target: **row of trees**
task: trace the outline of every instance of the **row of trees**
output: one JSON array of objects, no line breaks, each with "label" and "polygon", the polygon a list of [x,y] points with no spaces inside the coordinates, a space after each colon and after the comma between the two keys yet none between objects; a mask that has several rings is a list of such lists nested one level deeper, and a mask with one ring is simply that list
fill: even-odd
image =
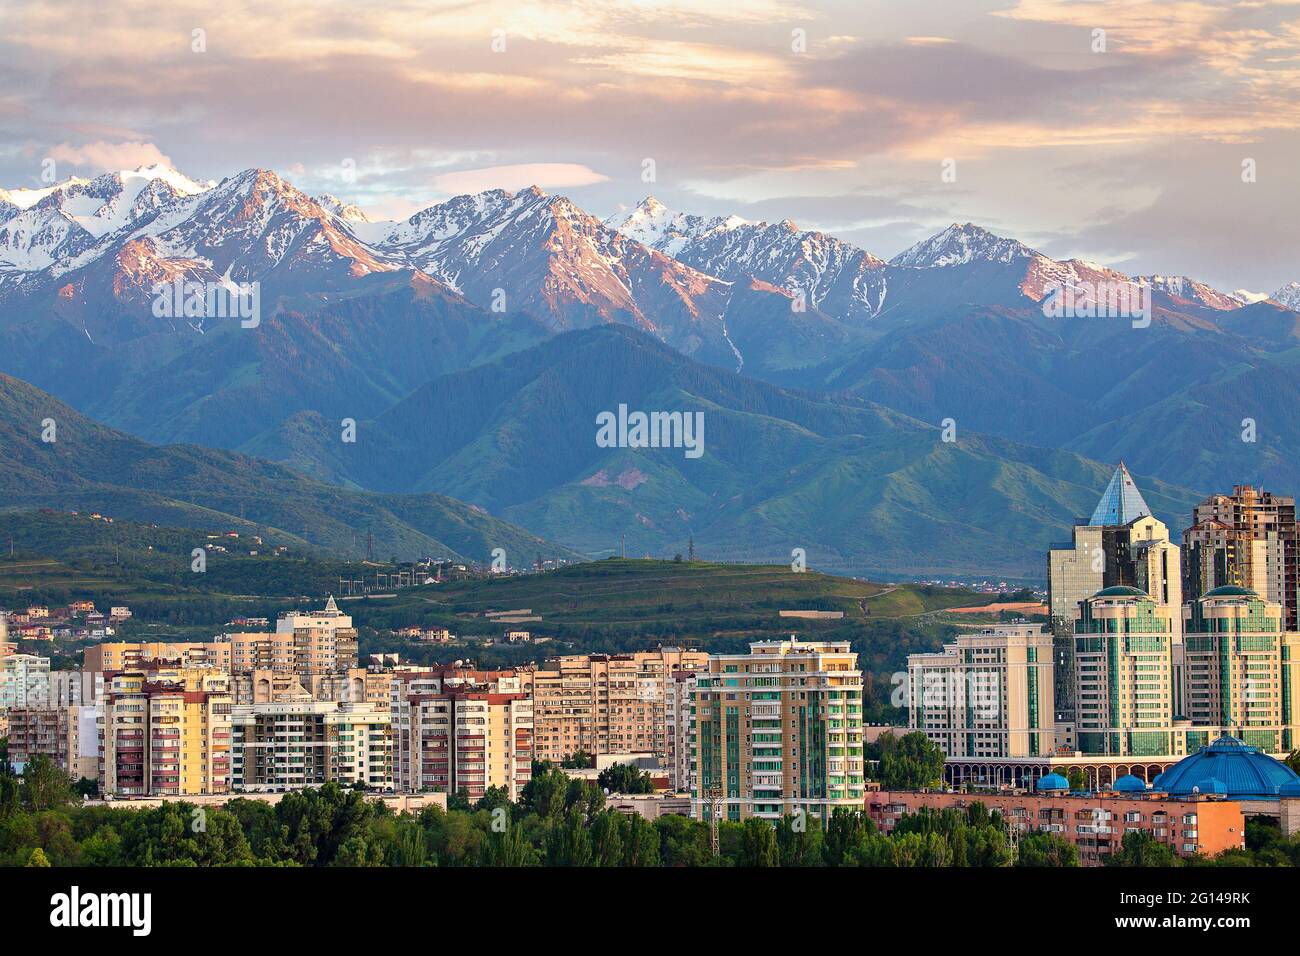
[{"label": "row of trees", "polygon": [[[83,805],[69,778],[43,758],[36,758],[19,778],[0,762],[0,864],[10,866],[592,866],[665,867],[744,866],[1002,866],[1011,862],[1005,826],[980,806],[965,812],[922,813],[906,819],[891,836],[882,835],[864,813],[838,809],[825,827],[813,816],[786,816],[776,827],[759,819],[719,824],[720,854],[713,856],[708,824],[672,814],[653,821],[608,808],[601,785],[572,778],[542,762],[516,804],[495,788],[473,806],[453,798],[451,808],[399,814],[357,792],[333,785],[286,794],[276,805],[236,797],[218,809],[176,802],[145,809]],[[1050,841],[1037,859],[1045,865],[1069,865],[1078,861],[1044,835]]]},{"label": "row of trees", "polygon": [[[1014,849],[1004,820],[978,802],[965,809],[923,810],[904,817],[889,835],[881,833],[863,812],[838,808],[825,824],[813,816],[784,816],[776,826],[755,818],[719,825],[720,854],[714,857],[708,824],[673,814],[652,821],[608,808],[600,785],[567,777],[560,769],[541,763],[516,804],[496,788],[471,807],[463,798],[450,800],[451,808],[399,814],[353,790],[333,785],[286,794],[276,805],[236,797],[217,809],[178,802],[146,809],[83,805],[68,776],[40,757],[17,778],[0,759],[0,866],[337,866],[824,867],[1077,867],[1077,849],[1054,833],[1025,833]],[[1247,828],[1247,848],[1191,864],[1300,866],[1300,839],[1283,837],[1277,829],[1253,821]],[[1116,866],[1179,866],[1170,848],[1146,834],[1129,833],[1107,863]]]}]

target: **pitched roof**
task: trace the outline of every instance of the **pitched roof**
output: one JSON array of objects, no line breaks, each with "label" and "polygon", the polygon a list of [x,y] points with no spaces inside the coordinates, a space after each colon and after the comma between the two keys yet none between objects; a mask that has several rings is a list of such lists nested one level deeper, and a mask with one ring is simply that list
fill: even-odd
[{"label": "pitched roof", "polygon": [[1125,464],[1122,460],[1117,467],[1089,522],[1089,526],[1115,526],[1124,525],[1141,517],[1150,516],[1152,512],[1143,498]]}]

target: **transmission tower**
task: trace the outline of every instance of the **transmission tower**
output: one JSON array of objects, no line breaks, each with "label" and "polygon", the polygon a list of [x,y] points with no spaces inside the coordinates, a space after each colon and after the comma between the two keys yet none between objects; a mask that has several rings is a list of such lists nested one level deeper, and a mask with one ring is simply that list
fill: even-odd
[{"label": "transmission tower", "polygon": [[709,787],[708,794],[709,804],[711,853],[716,857],[720,857],[720,832],[719,821],[724,809],[721,786],[715,782]]}]

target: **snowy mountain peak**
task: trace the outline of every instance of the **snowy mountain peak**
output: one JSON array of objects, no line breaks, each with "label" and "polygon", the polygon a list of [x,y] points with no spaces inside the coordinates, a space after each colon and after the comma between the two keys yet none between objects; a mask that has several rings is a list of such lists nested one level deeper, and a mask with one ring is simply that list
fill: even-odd
[{"label": "snowy mountain peak", "polygon": [[1294,311],[1300,311],[1300,282],[1292,281],[1275,291],[1269,298],[1281,305]]},{"label": "snowy mountain peak", "polygon": [[1237,296],[1226,294],[1206,284],[1183,275],[1171,275],[1153,274],[1142,276],[1135,276],[1133,280],[1142,285],[1149,285],[1153,290],[1216,309],[1225,310],[1239,307],[1244,301]]},{"label": "snowy mountain peak", "polygon": [[609,217],[604,224],[701,272],[732,282],[753,279],[804,297],[809,304],[856,317],[877,315],[883,304],[886,291],[882,261],[854,245],[816,231],[803,231],[789,218],[776,223],[751,222],[737,215],[709,217],[675,212],[650,196],[632,210]]},{"label": "snowy mountain peak", "polygon": [[968,222],[963,224],[954,223],[939,233],[914,245],[890,260],[890,265],[920,268],[962,265],[978,261],[1004,263],[1038,257],[1039,253],[1016,240],[999,236],[984,228]]},{"label": "snowy mountain peak", "polygon": [[330,193],[325,193],[315,197],[316,202],[328,211],[347,222],[354,223],[371,223],[370,219],[362,209],[355,204],[347,203]]}]

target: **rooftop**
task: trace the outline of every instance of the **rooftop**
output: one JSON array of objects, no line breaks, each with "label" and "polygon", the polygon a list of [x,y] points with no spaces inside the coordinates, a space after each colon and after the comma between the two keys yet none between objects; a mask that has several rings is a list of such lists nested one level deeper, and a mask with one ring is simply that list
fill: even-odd
[{"label": "rooftop", "polygon": [[1116,526],[1125,525],[1141,517],[1150,516],[1152,513],[1137,487],[1124,462],[1121,461],[1112,476],[1088,523],[1092,526]]}]

